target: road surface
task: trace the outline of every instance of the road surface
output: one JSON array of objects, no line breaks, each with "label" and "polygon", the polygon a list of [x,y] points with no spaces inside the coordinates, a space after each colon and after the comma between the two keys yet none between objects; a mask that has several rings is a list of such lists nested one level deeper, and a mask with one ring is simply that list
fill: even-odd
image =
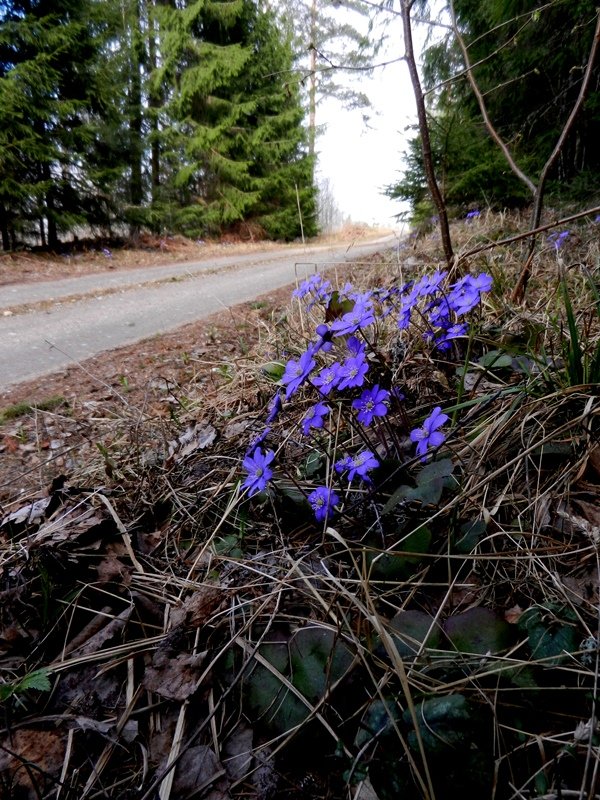
[{"label": "road surface", "polygon": [[298,280],[332,263],[356,262],[375,252],[397,246],[398,238],[390,237],[356,245],[308,247],[213,258],[198,262],[99,274],[42,283],[11,285],[0,288],[0,388],[3,392],[12,385],[48,374],[102,352],[139,341],[150,336],[174,329]]}]

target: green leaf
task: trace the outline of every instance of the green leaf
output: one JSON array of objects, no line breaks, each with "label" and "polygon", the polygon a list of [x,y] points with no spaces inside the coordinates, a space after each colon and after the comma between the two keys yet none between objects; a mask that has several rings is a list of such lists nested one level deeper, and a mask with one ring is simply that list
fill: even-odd
[{"label": "green leaf", "polygon": [[507,368],[512,367],[513,357],[507,353],[497,350],[492,350],[478,358],[478,363],[482,366],[489,369],[493,368],[498,369]]},{"label": "green leaf", "polygon": [[254,663],[245,679],[245,695],[249,711],[255,715],[275,733],[283,734],[298,726],[310,716],[310,708],[283,683],[283,676],[313,705],[317,704],[333,684],[349,671],[353,663],[353,655],[349,648],[330,629],[315,627],[300,628],[288,641],[274,642],[260,646],[258,653],[274,668],[272,670],[260,663]]},{"label": "green leaf", "polygon": [[324,455],[315,449],[308,454],[304,467],[303,472],[305,478],[312,478],[322,467],[324,460]]},{"label": "green leaf", "polygon": [[444,488],[455,488],[456,480],[453,476],[454,465],[450,459],[442,459],[428,464],[415,477],[416,486],[412,487],[404,485],[399,487],[391,496],[384,506],[383,513],[390,513],[401,501],[417,501],[424,505],[437,505],[441,498]]},{"label": "green leaf", "polygon": [[429,551],[432,537],[431,531],[425,526],[421,526],[405,537],[399,542],[394,550],[384,551],[366,550],[366,560],[369,567],[369,575],[372,580],[405,580],[413,574],[416,566],[421,562],[421,555]]},{"label": "green leaf", "polygon": [[18,687],[19,691],[33,690],[42,691],[51,691],[50,673],[47,668],[41,668],[26,675],[20,682]]},{"label": "green leaf", "polygon": [[269,378],[272,382],[278,382],[282,378],[285,371],[285,365],[280,362],[273,361],[262,365],[261,370],[262,374]]},{"label": "green leaf", "polygon": [[380,741],[389,733],[393,732],[393,723],[400,721],[401,715],[396,699],[385,697],[385,702],[377,696],[368,705],[361,719],[359,729],[356,735],[354,744],[359,749],[368,742],[375,738]]},{"label": "green leaf", "polygon": [[551,666],[559,664],[566,658],[566,654],[575,652],[578,648],[578,643],[582,638],[576,627],[577,618],[568,608],[554,604],[549,603],[544,605],[538,605],[528,608],[519,619],[518,627],[527,634],[533,660],[539,659],[544,661],[544,665]]},{"label": "green leaf", "polygon": [[402,659],[414,658],[421,647],[436,649],[440,647],[442,636],[442,631],[431,615],[418,610],[405,610],[397,613],[390,622],[391,632],[398,653]]},{"label": "green leaf", "polygon": [[331,321],[352,311],[355,305],[353,301],[348,299],[339,301],[339,291],[334,291],[327,306],[325,318],[327,322]]},{"label": "green leaf", "polygon": [[313,704],[323,697],[328,687],[339,680],[349,669],[353,661],[353,655],[347,646],[329,629],[314,627],[306,627],[298,630],[290,643],[290,658],[293,684]]},{"label": "green leaf", "polygon": [[492,611],[486,608],[476,607],[459,614],[449,617],[444,624],[444,630],[453,648],[461,653],[484,655],[488,653],[495,654],[507,649],[512,641],[512,635],[511,626]]},{"label": "green leaf", "polygon": [[470,554],[476,546],[483,535],[485,534],[487,526],[483,520],[473,520],[463,523],[460,528],[460,536],[454,545],[454,552],[464,554]]},{"label": "green leaf", "polygon": [[[438,697],[422,702],[416,709],[420,736],[427,753],[435,755],[455,750],[469,750],[473,739],[473,729],[476,716],[474,710],[464,696],[460,694],[451,694],[443,697]],[[418,741],[414,730],[408,734],[409,744],[414,750],[418,750]],[[403,721],[408,724],[412,723],[411,715],[408,710],[403,713]]]}]

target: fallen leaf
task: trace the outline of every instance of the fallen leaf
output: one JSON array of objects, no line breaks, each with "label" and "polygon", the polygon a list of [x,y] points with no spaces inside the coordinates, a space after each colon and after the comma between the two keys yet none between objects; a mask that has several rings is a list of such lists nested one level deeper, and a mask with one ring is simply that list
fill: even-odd
[{"label": "fallen leaf", "polygon": [[38,800],[43,796],[47,796],[46,790],[51,788],[58,777],[64,761],[66,737],[63,732],[50,730],[16,729],[0,741],[0,771],[7,779],[10,774],[9,783],[14,788],[19,787],[22,791],[18,796],[30,800]]},{"label": "fallen leaf", "polygon": [[504,616],[505,621],[511,624],[516,624],[519,620],[523,613],[523,609],[517,604],[505,611]]},{"label": "fallen leaf", "polygon": [[172,610],[170,615],[171,621],[173,627],[183,626],[194,627],[198,627],[206,622],[207,618],[217,609],[223,600],[223,591],[221,586],[208,584],[203,586],[197,591],[186,599],[182,607],[178,608]]},{"label": "fallen leaf", "polygon": [[151,665],[146,668],[143,680],[144,687],[167,699],[182,701],[191,696],[198,688],[202,665],[205,659],[205,654],[182,654],[174,656],[164,650],[158,650],[154,655]]},{"label": "fallen leaf", "polygon": [[230,797],[228,789],[228,781],[224,778],[225,772],[219,760],[210,747],[202,745],[189,748],[185,751],[177,766],[173,784],[173,797],[188,797],[193,791],[194,795],[200,796],[200,789],[212,787],[210,791],[202,793],[203,800],[225,800]]}]

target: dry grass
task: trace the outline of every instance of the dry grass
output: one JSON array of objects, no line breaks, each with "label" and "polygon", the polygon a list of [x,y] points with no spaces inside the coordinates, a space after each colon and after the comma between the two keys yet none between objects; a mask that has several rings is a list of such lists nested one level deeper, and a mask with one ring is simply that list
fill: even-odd
[{"label": "dry grass", "polygon": [[[584,222],[562,250],[543,244],[525,303],[517,308],[508,300],[527,246],[480,253],[469,267],[495,276],[495,290],[486,298],[475,336],[444,358],[435,357],[415,334],[403,338],[383,319],[375,327],[381,374],[390,374],[408,396],[405,411],[393,408],[375,448],[385,463],[374,487],[365,486],[328,525],[316,525],[303,497],[331,475],[333,462],[359,435],[342,412],[331,424],[326,444],[308,444],[298,431],[306,403],[288,403],[269,434],[278,462],[273,491],[248,501],[240,488],[240,460],[250,440],[260,431],[274,385],[265,368],[304,350],[316,321],[295,303],[255,317],[257,335],[250,350],[231,354],[208,393],[204,384],[181,386],[180,438],[176,442],[171,418],[160,448],[148,448],[143,416],[114,419],[115,443],[88,472],[79,464],[70,484],[57,483],[42,505],[1,524],[3,680],[10,682],[0,768],[5,796],[79,798],[360,798],[425,797],[556,798],[600,796],[597,722],[600,489],[597,383],[574,383],[568,355],[575,350],[559,282],[565,278],[574,307],[580,356],[593,359],[599,336],[594,294],[586,275],[598,269],[597,237],[593,225]],[[396,491],[418,482],[421,465],[412,457],[407,432],[437,403],[452,417],[451,432],[439,455],[453,466],[431,503]],[[412,242],[385,261],[337,277],[365,287],[399,283],[438,265],[438,243],[432,237]],[[511,234],[520,221],[490,215],[453,228],[460,251]],[[46,670],[51,692],[24,688],[18,681],[38,669]]]}]

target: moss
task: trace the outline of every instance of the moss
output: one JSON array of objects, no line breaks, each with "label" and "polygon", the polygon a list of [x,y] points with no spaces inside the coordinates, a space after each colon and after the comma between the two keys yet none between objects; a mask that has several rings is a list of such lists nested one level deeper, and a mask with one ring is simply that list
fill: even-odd
[{"label": "moss", "polygon": [[68,405],[64,396],[58,395],[39,401],[34,401],[30,402],[26,401],[12,405],[0,410],[0,425],[10,420],[24,416],[36,410],[43,411],[51,411],[63,405]]}]

